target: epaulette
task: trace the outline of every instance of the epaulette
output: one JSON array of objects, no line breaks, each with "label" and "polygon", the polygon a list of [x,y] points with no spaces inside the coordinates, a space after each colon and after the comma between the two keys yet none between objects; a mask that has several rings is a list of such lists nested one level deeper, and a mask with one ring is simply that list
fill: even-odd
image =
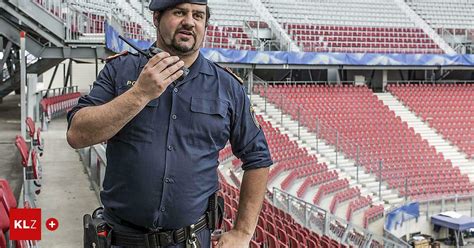
[{"label": "epaulette", "polygon": [[108,62],[116,58],[121,56],[126,55],[129,53],[128,50],[124,50],[126,51],[123,51],[120,53],[113,55],[110,56],[106,58],[106,62]]},{"label": "epaulette", "polygon": [[217,66],[223,69],[234,77],[239,83],[243,85],[244,82],[242,78],[241,78],[237,75],[228,67],[223,67],[216,63],[213,63]]}]

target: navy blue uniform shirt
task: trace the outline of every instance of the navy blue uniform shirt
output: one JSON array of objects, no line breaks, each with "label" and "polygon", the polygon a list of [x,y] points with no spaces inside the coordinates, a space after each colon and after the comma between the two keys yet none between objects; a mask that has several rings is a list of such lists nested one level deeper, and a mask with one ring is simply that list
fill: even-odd
[{"label": "navy blue uniform shirt", "polygon": [[[242,86],[234,76],[200,55],[190,68],[190,74],[182,81],[171,84],[160,97],[149,102],[145,108],[107,142],[107,167],[101,195],[101,201],[105,208],[105,217],[114,224],[119,225],[121,220],[143,227],[152,228],[176,229],[195,223],[206,211],[208,199],[219,188],[217,172],[219,151],[230,141],[234,155],[242,160],[244,170],[270,166],[272,162],[264,134],[252,116],[250,102]],[[80,98],[78,104],[68,114],[69,124],[75,112],[84,107],[104,104],[130,89],[148,60],[141,54],[128,54],[116,58],[107,63],[95,82],[90,94]]]}]

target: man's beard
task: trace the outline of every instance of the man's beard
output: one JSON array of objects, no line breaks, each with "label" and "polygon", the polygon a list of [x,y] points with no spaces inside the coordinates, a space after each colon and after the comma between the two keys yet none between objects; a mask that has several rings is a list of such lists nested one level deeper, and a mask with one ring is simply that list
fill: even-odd
[{"label": "man's beard", "polygon": [[195,35],[194,34],[192,39],[194,40],[194,41],[191,46],[188,46],[184,44],[182,45],[180,45],[176,37],[178,35],[176,34],[175,34],[171,42],[171,47],[177,52],[178,52],[182,54],[187,54],[196,50],[195,48],[197,43]]}]

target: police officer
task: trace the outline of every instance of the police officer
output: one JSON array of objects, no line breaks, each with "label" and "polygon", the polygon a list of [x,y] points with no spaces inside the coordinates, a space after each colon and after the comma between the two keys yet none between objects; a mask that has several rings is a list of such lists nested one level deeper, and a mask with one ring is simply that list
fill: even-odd
[{"label": "police officer", "polygon": [[[80,98],[79,103],[68,114],[69,126],[66,139],[73,148],[82,148],[107,140],[107,167],[101,198],[104,209],[104,218],[112,228],[112,245],[120,247],[210,247],[210,224],[205,221],[210,199],[219,188],[217,172],[219,152],[229,140],[234,154],[243,161],[243,175],[238,213],[233,229],[219,236],[218,247],[247,247],[254,232],[266,188],[268,169],[272,162],[264,135],[256,119],[249,100],[237,77],[203,57],[199,50],[202,45],[210,15],[206,0],[153,0],[150,4],[157,32],[157,41],[152,45],[165,50],[149,59],[141,54],[123,53],[108,61],[95,82],[89,95]],[[189,68],[189,74],[182,78],[184,65]]]}]

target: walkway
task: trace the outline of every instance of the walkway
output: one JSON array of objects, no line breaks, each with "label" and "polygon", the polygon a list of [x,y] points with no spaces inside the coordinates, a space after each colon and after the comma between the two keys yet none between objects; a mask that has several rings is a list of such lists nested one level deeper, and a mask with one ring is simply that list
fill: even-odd
[{"label": "walkway", "polygon": [[[43,223],[41,247],[50,248],[83,247],[83,239],[82,218],[85,213],[90,213],[99,206],[99,202],[94,191],[90,187],[90,183],[87,174],[84,173],[84,168],[77,152],[67,144],[66,137],[67,122],[64,117],[53,120],[50,124],[47,131],[43,133],[45,144],[44,156],[40,160],[43,167],[43,177],[41,193],[38,198],[37,204],[42,210],[42,217]],[[44,222],[51,217],[56,218],[59,223],[59,227],[56,231],[52,232],[46,229]]]}]

